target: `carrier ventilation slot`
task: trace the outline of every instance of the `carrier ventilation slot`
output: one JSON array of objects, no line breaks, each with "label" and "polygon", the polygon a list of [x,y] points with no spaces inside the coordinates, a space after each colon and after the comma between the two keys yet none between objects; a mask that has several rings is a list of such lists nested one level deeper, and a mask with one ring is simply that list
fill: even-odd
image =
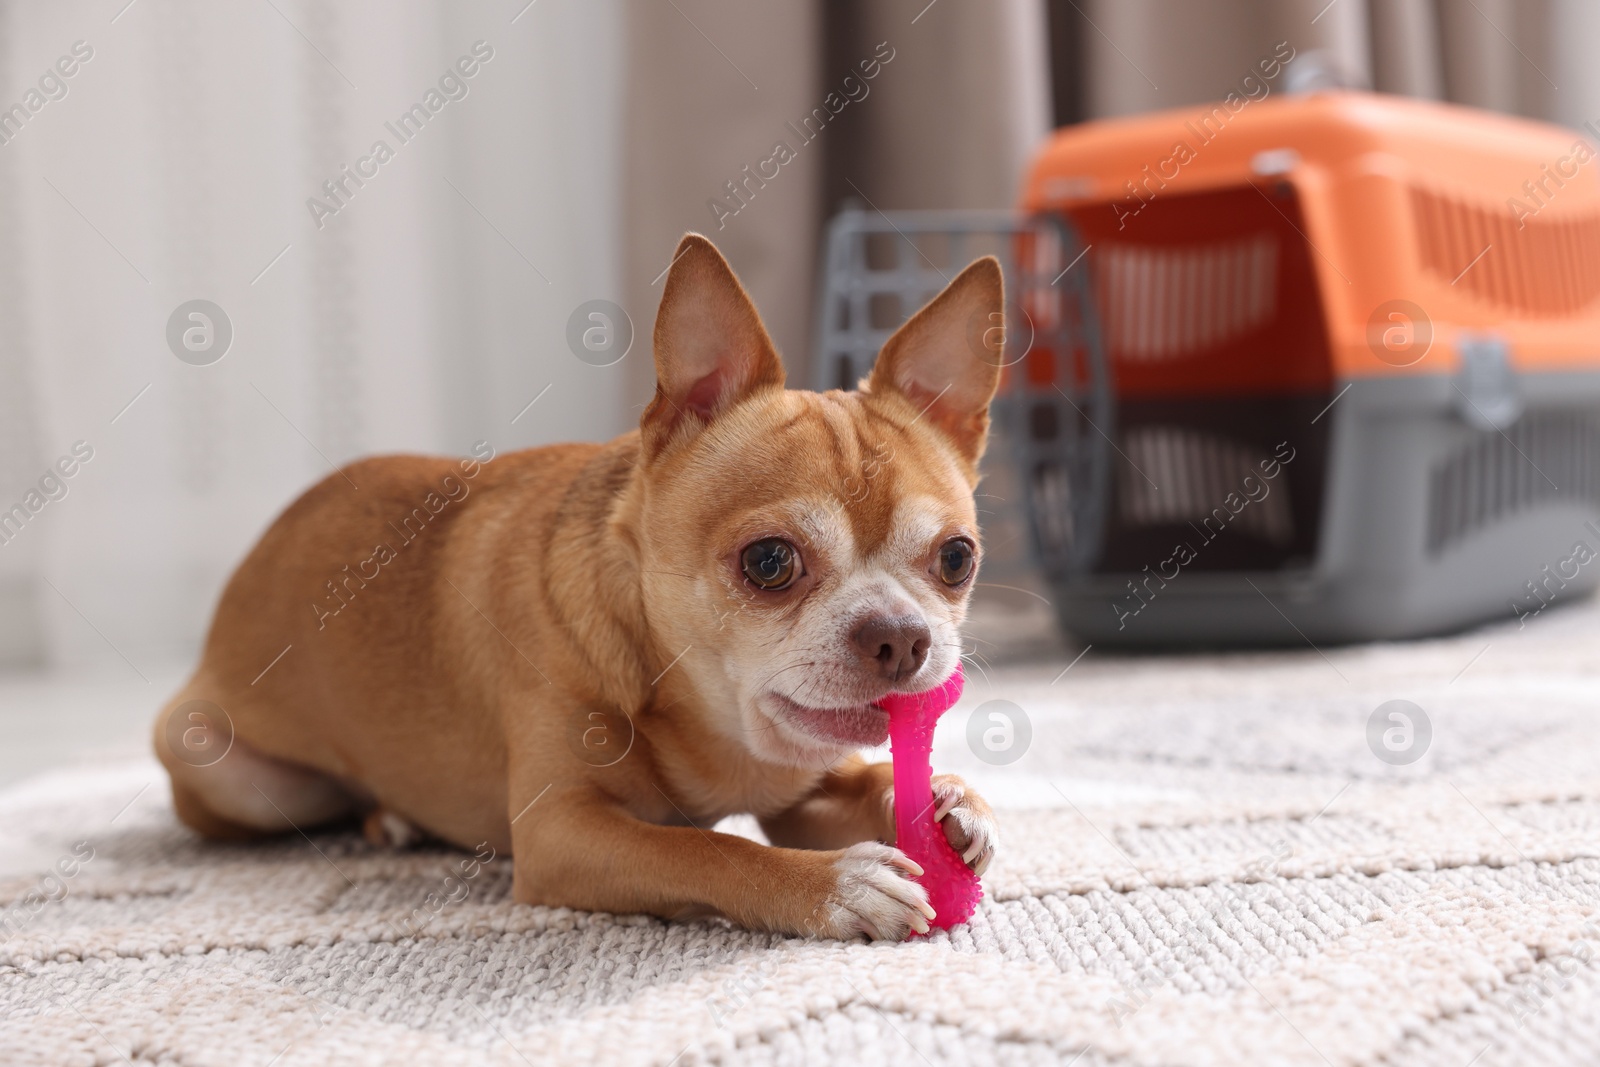
[{"label": "carrier ventilation slot", "polygon": [[1073,547],[1078,535],[1074,518],[1075,513],[1071,478],[1062,464],[1053,460],[1044,460],[1036,464],[1033,470],[1032,498],[1036,527],[1036,534],[1042,552],[1046,553],[1046,558],[1058,558],[1066,555]]},{"label": "carrier ventilation slot", "polygon": [[1458,283],[1484,300],[1533,315],[1569,314],[1580,310],[1600,295],[1600,213],[1555,215],[1542,213],[1519,220],[1509,207],[1490,208],[1433,190],[1412,187],[1412,203],[1416,238],[1422,266],[1447,282]]},{"label": "carrier ventilation slot", "polygon": [[1145,426],[1129,429],[1124,438],[1126,463],[1121,465],[1118,482],[1119,518],[1125,526],[1156,526],[1194,524],[1211,532],[1229,525],[1275,546],[1287,545],[1293,538],[1293,523],[1286,471],[1270,482],[1262,478],[1256,462],[1261,458],[1240,444],[1212,434],[1174,426]]},{"label": "carrier ventilation slot", "polygon": [[1427,549],[1435,555],[1475,532],[1533,507],[1563,501],[1600,506],[1600,420],[1586,412],[1544,412],[1527,414],[1505,433],[1484,432],[1431,471],[1427,528]]},{"label": "carrier ventilation slot", "polygon": [[1098,279],[1104,292],[1108,346],[1114,359],[1144,362],[1173,360],[1204,352],[1243,336],[1275,318],[1276,312],[1277,247],[1274,235],[1265,233],[1238,240],[1183,247],[1111,245],[1100,258]]}]

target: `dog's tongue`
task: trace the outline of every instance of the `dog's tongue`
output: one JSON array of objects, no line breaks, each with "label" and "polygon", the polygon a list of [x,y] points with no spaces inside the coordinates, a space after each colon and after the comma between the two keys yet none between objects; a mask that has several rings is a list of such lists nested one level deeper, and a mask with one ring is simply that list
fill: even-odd
[{"label": "dog's tongue", "polygon": [[833,709],[816,709],[797,705],[793,714],[807,730],[817,735],[840,743],[870,747],[882,745],[889,737],[889,714],[875,706],[841,710]]}]

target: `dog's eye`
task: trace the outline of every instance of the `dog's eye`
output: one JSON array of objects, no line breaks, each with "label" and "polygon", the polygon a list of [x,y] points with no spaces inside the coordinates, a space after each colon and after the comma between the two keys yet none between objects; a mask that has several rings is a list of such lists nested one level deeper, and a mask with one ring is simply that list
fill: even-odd
[{"label": "dog's eye", "polygon": [[755,542],[745,548],[742,554],[742,569],[745,576],[760,589],[771,591],[781,590],[791,584],[801,573],[800,559],[797,550],[789,543],[780,539],[770,538]]},{"label": "dog's eye", "polygon": [[947,542],[939,551],[939,572],[941,580],[949,586],[957,586],[966,581],[973,569],[974,555],[972,545],[964,540],[957,539]]}]

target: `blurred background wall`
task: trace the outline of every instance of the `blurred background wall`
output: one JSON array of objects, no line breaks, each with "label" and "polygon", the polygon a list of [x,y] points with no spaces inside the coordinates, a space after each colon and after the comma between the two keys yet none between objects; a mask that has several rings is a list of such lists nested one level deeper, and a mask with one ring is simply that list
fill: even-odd
[{"label": "blurred background wall", "polygon": [[[615,435],[629,422],[621,376],[577,361],[563,343],[566,318],[582,300],[620,297],[619,223],[624,17],[618,4],[542,2],[518,14],[519,4],[118,1],[114,3],[0,3],[0,108],[19,103],[78,41],[93,54],[0,148],[0,507],[11,507],[80,439],[94,456],[16,537],[0,547],[0,660],[139,665],[195,648],[224,577],[277,511],[333,464],[382,451],[465,451],[480,438],[502,450],[552,440]],[[179,304],[200,297],[220,305],[234,328],[231,349],[209,367],[182,363],[168,347],[166,321]],[[322,185],[357,167],[383,139],[394,156],[336,199]],[[388,128],[432,90],[443,103],[405,143]],[[462,57],[475,58],[474,75],[439,83]],[[313,197],[337,213],[312,213]]]},{"label": "blurred background wall", "polygon": [[[0,664],[102,665],[120,671],[192,653],[225,575],[267,523],[305,485],[359,454],[401,450],[463,453],[479,439],[501,450],[568,438],[606,439],[633,424],[652,383],[648,341],[663,271],[683,230],[708,232],[725,251],[765,312],[797,384],[807,384],[817,249],[827,217],[846,199],[881,209],[1008,206],[1031,152],[1053,125],[1219,98],[1281,40],[1296,48],[1291,84],[1368,86],[1579,125],[1600,116],[1600,4],[1579,0],[502,0],[493,3],[125,0],[0,1],[0,108],[25,107],[0,145],[0,510],[26,500],[52,463],[82,440],[94,455],[0,550]],[[574,309],[596,298],[620,303],[633,323],[635,347],[608,367],[577,359],[566,341]],[[221,306],[235,334],[227,355],[206,367],[181,362],[167,344],[168,317],[193,298]],[[442,103],[404,143],[388,128],[433,89]],[[359,187],[345,176],[381,139],[394,151]],[[49,78],[78,42],[93,53],[67,77]],[[790,150],[771,180],[758,177],[781,141]],[[471,74],[442,84],[459,60],[484,53]]]}]

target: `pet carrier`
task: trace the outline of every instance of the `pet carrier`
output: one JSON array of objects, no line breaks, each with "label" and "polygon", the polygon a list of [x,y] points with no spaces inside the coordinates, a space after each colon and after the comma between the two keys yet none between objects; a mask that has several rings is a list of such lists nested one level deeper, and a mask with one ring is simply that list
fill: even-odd
[{"label": "pet carrier", "polygon": [[[1426,635],[1497,617],[1527,619],[1551,601],[1592,591],[1600,580],[1600,163],[1575,132],[1471,110],[1353,92],[1225,103],[1060,130],[1035,159],[1010,237],[1018,316],[1063,312],[1056,335],[1040,329],[1025,353],[1018,327],[1008,324],[1008,368],[995,461],[1013,465],[1038,561],[1064,626],[1089,642],[1112,644],[1299,643]],[[1024,236],[1056,222],[1063,247],[1084,260],[1066,272],[1082,305],[1038,280],[1069,265],[1043,243]],[[852,283],[829,276],[831,300]]]}]

